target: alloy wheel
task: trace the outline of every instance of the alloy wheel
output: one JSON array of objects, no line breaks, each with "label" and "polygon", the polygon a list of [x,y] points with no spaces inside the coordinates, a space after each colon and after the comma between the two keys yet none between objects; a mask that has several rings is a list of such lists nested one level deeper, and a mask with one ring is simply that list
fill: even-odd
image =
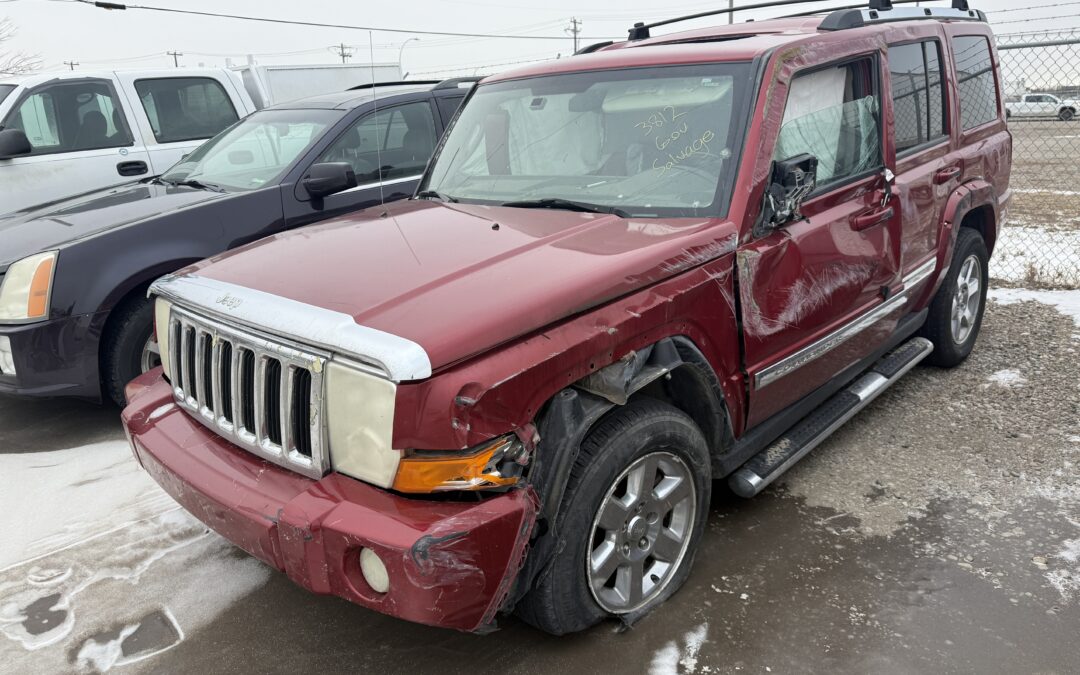
[{"label": "alloy wheel", "polygon": [[963,344],[969,337],[977,320],[980,307],[982,282],[982,270],[979,260],[974,254],[964,260],[956,280],[956,291],[953,297],[951,312],[951,337],[956,344]]},{"label": "alloy wheel", "polygon": [[617,614],[630,612],[641,608],[659,595],[675,575],[688,549],[696,512],[696,493],[690,469],[681,458],[668,452],[653,452],[637,459],[615,480],[606,493],[593,520],[590,541],[585,563],[590,590],[597,603],[606,611]]}]

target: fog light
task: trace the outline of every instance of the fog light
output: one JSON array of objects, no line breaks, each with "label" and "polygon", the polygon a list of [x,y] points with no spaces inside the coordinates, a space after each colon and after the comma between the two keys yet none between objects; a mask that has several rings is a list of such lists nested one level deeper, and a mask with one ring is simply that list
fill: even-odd
[{"label": "fog light", "polygon": [[379,593],[387,593],[389,586],[389,580],[388,573],[384,564],[376,553],[372,550],[367,548],[362,548],[359,555],[361,571],[366,582],[373,590]]},{"label": "fog light", "polygon": [[0,336],[0,374],[15,376],[16,372],[10,338],[5,336]]}]

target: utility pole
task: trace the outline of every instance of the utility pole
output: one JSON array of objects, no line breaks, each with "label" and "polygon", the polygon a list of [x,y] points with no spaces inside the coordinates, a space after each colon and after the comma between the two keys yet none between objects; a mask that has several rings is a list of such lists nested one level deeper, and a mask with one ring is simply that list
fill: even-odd
[{"label": "utility pole", "polygon": [[72,71],[76,68],[74,67],[80,65],[79,62],[71,61],[63,61],[64,65],[68,65],[70,70]]},{"label": "utility pole", "polygon": [[178,58],[184,54],[177,51],[168,51],[166,55],[172,56],[174,60],[174,67],[177,68],[179,67]]},{"label": "utility pole", "polygon": [[731,11],[728,14],[729,20],[729,24],[733,24],[734,8],[734,0],[729,0],[728,6]]},{"label": "utility pole", "polygon": [[340,43],[339,45],[331,48],[331,51],[341,57],[342,63],[345,64],[348,58],[351,58],[352,52],[344,43]]},{"label": "utility pole", "polygon": [[572,35],[573,39],[573,50],[575,54],[579,48],[579,36],[581,32],[581,28],[582,22],[575,17],[570,20],[571,26],[565,29],[565,32]]}]

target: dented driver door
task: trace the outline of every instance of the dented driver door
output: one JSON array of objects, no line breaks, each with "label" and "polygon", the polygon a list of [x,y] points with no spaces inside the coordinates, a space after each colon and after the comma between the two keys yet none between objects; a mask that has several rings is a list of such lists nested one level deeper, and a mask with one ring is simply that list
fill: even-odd
[{"label": "dented driver door", "polygon": [[793,79],[773,157],[777,160],[808,153],[818,158],[817,187],[801,206],[804,218],[763,230],[737,252],[745,363],[750,382],[748,427],[767,419],[871,354],[895,327],[897,315],[880,316],[883,302],[899,288],[899,202],[887,189],[881,126],[879,58],[872,55],[798,72]]}]

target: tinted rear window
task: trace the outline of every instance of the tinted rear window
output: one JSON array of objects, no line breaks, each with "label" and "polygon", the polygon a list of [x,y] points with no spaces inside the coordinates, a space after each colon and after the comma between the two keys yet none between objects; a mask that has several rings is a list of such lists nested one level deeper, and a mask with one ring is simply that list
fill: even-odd
[{"label": "tinted rear window", "polygon": [[0,102],[1,104],[4,100],[16,87],[15,85],[10,85],[0,84]]},{"label": "tinted rear window", "polygon": [[934,41],[889,46],[888,54],[894,113],[894,128],[897,152],[901,152],[944,137],[945,131],[941,71],[938,42]]},{"label": "tinted rear window", "polygon": [[957,69],[961,123],[963,130],[971,129],[998,118],[998,95],[991,57],[989,42],[985,36],[960,36],[953,39],[954,57]]}]

